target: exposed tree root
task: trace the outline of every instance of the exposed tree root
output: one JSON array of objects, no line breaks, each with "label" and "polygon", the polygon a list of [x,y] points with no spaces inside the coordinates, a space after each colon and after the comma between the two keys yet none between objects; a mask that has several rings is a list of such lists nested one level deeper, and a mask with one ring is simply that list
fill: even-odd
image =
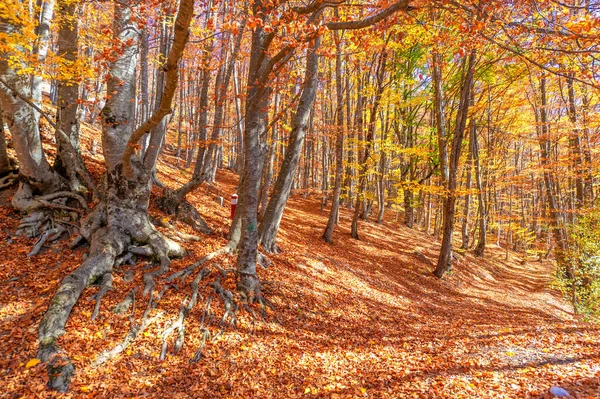
[{"label": "exposed tree root", "polygon": [[10,173],[0,179],[0,190],[2,190],[11,186],[15,184],[18,180],[18,174],[14,173]]},{"label": "exposed tree root", "polygon": [[116,305],[112,312],[116,314],[123,314],[133,305],[134,307],[135,301],[135,296],[139,287],[135,287],[130,291],[120,303]]},{"label": "exposed tree root", "polygon": [[178,331],[178,336],[175,342],[174,349],[174,353],[178,353],[181,348],[183,344],[184,338],[184,330],[185,332],[184,322],[189,313],[191,309],[189,297],[186,297],[180,309],[179,315],[177,319],[170,324],[164,331],[162,335],[163,342],[160,355],[158,360],[164,360],[166,357],[168,346],[168,339],[173,332]]},{"label": "exposed tree root", "polygon": [[202,336],[201,343],[198,348],[193,357],[190,361],[190,363],[197,363],[203,356],[203,349],[207,340],[210,339],[210,332],[205,328],[203,327],[199,330],[201,330]]},{"label": "exposed tree root", "polygon": [[38,357],[44,362],[48,362],[47,368],[49,375],[49,387],[63,392],[67,390],[75,369],[68,358],[58,346],[56,342],[58,338],[65,333],[64,328],[74,305],[85,288],[92,283],[99,277],[111,271],[116,258],[124,249],[128,237],[120,231],[109,231],[105,228],[101,228],[94,235],[90,254],[81,266],[63,279],[39,327],[39,344]]},{"label": "exposed tree root", "polygon": [[37,255],[40,251],[43,245],[48,241],[55,241],[60,238],[63,233],[68,230],[60,224],[55,227],[50,229],[45,230],[40,236],[34,245],[32,249],[27,255],[29,257]]},{"label": "exposed tree root", "polygon": [[201,240],[201,237],[192,234],[188,234],[180,231],[175,228],[166,218],[159,218],[157,219],[153,218],[152,220],[155,225],[161,227],[169,229],[170,234],[168,234],[169,238],[180,241],[188,242],[192,241],[196,242]]},{"label": "exposed tree root", "polygon": [[178,272],[169,275],[166,279],[167,282],[171,282],[178,278],[184,279],[196,269],[208,261],[222,254],[226,254],[231,253],[231,247],[225,246],[217,250],[208,254],[203,258],[184,269]]},{"label": "exposed tree root", "polygon": [[221,299],[225,307],[225,311],[221,319],[220,324],[221,327],[225,327],[228,324],[229,327],[237,327],[237,312],[239,308],[235,302],[233,298],[233,294],[231,291],[224,289],[221,285],[221,281],[220,277],[208,285],[213,286],[214,293],[218,295]]},{"label": "exposed tree root", "polygon": [[107,273],[101,277],[100,286],[100,290],[94,295],[89,300],[95,300],[95,307],[91,316],[91,320],[95,320],[99,313],[100,309],[101,301],[104,296],[109,290],[113,290],[113,278],[112,273]]},{"label": "exposed tree root", "polygon": [[[29,253],[29,257],[39,254],[46,243],[56,241],[65,233],[71,234],[73,229],[77,230],[81,214],[89,210],[86,200],[78,194],[66,191],[60,191],[44,195],[34,195],[32,186],[25,182],[20,182],[19,187],[12,200],[13,206],[20,211],[26,214],[22,219],[14,234],[18,236],[25,236],[31,238],[39,237]],[[70,205],[69,200],[73,201],[75,206]]]},{"label": "exposed tree root", "polygon": [[[97,367],[114,358],[127,349],[136,339],[136,338],[152,324],[160,319],[164,313],[163,311],[159,311],[157,314],[151,317],[149,315],[150,312],[145,312],[142,321],[138,326],[131,323],[131,329],[124,339],[122,343],[119,344],[112,349],[101,353],[91,364],[92,367]],[[156,306],[154,305],[148,307],[154,308]]]},{"label": "exposed tree root", "polygon": [[[65,325],[72,310],[85,288],[94,283],[100,281],[100,290],[94,297],[96,304],[92,318],[98,317],[102,297],[112,288],[112,271],[115,264],[122,261],[123,257],[130,253],[135,254],[140,248],[144,248],[143,255],[149,255],[160,262],[159,270],[148,273],[144,276],[146,293],[150,293],[154,286],[154,277],[167,272],[170,265],[170,258],[185,255],[182,247],[162,235],[149,221],[147,209],[150,187],[147,176],[139,175],[137,184],[124,184],[121,176],[122,170],[118,168],[108,175],[105,199],[82,221],[79,235],[91,243],[89,254],[82,265],[62,280],[39,327],[39,346],[38,357],[47,364],[49,375],[48,385],[52,388],[61,391],[66,391],[75,370],[69,359],[57,345],[57,339],[65,333]],[[122,345],[99,357],[96,363],[100,364],[120,352],[136,338],[140,331],[146,328],[157,316],[150,318],[149,313],[155,306],[154,295],[150,295],[149,304],[139,325],[134,326]],[[45,218],[37,216],[30,223],[38,223]],[[61,193],[60,198],[74,198]],[[136,297],[132,293],[132,304]],[[74,242],[82,242],[77,237]],[[46,199],[52,201],[57,198]],[[164,289],[158,296],[162,296]]]},{"label": "exposed tree root", "polygon": [[212,234],[213,232],[198,211],[188,202],[184,199],[180,198],[174,191],[167,189],[163,189],[163,195],[157,199],[157,205],[162,211],[169,215],[175,215],[176,219],[185,223],[192,227],[194,230],[203,234]]}]

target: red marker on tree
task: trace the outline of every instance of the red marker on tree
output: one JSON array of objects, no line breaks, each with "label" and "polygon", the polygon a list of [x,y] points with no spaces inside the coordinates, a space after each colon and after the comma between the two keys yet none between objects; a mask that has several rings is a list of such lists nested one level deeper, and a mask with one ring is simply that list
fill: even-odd
[{"label": "red marker on tree", "polygon": [[231,211],[230,218],[233,219],[235,214],[235,212],[238,200],[238,196],[237,194],[233,194],[231,197]]}]

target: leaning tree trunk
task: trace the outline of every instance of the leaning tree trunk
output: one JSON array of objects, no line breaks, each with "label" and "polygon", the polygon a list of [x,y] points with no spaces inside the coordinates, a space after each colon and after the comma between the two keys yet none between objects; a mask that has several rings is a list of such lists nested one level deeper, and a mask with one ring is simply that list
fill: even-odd
[{"label": "leaning tree trunk", "polygon": [[447,186],[447,197],[445,198],[443,210],[444,212],[442,245],[436,268],[433,274],[440,279],[445,272],[451,269],[452,265],[452,240],[454,225],[455,208],[456,202],[457,172],[462,146],[462,141],[466,127],[473,80],[473,73],[476,53],[473,49],[466,63],[466,73],[462,85],[454,135],[452,142],[452,146],[449,165],[448,164],[449,176]]},{"label": "leaning tree trunk", "polygon": [[[82,223],[79,240],[83,238],[90,242],[90,253],[81,266],[62,280],[39,327],[39,346],[38,357],[47,364],[50,388],[62,391],[67,390],[74,371],[74,366],[58,345],[56,340],[65,333],[65,328],[70,312],[85,288],[98,280],[104,285],[110,285],[112,281],[112,269],[119,256],[141,246],[147,246],[145,252],[160,263],[159,269],[148,273],[144,276],[145,294],[152,294],[155,277],[167,271],[172,257],[183,256],[183,250],[179,245],[165,238],[150,222],[148,208],[151,189],[151,174],[134,155],[135,147],[140,138],[159,122],[169,110],[178,80],[177,66],[186,44],[193,12],[193,0],[181,0],[175,26],[175,34],[173,46],[165,68],[166,78],[165,92],[158,110],[154,115],[132,134],[134,121],[132,117],[135,95],[135,77],[138,46],[137,24],[132,7],[124,2],[116,3],[113,27],[115,41],[123,44],[122,51],[111,66],[107,88],[111,94],[102,112],[102,137],[107,175],[103,199]],[[95,299],[99,304],[101,296]]]},{"label": "leaning tree trunk", "polygon": [[263,219],[259,227],[260,241],[267,252],[277,252],[278,248],[275,241],[281,220],[291,189],[293,181],[299,161],[312,107],[315,99],[318,80],[318,69],[319,57],[317,52],[320,42],[318,38],[307,56],[305,76],[305,84],[292,124],[292,131],[286,153],[273,189],[273,193],[270,199]]}]

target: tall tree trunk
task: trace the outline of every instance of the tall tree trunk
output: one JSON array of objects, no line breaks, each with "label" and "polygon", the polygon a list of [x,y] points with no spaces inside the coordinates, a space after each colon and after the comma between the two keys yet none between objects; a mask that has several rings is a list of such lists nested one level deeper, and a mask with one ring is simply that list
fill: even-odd
[{"label": "tall tree trunk", "polygon": [[335,132],[337,135],[335,149],[336,160],[334,188],[331,209],[327,225],[322,237],[325,242],[333,243],[333,232],[339,216],[340,197],[341,191],[341,185],[343,176],[343,162],[344,130],[343,99],[342,87],[341,64],[341,39],[336,31],[334,34],[336,49],[336,60],[335,64],[336,74],[336,123]]},{"label": "tall tree trunk", "polygon": [[292,129],[287,150],[274,186],[273,191],[261,223],[259,227],[259,237],[264,249],[268,252],[277,252],[276,238],[283,213],[291,190],[292,182],[296,173],[305,137],[311,111],[315,100],[318,81],[318,70],[319,56],[317,52],[321,39],[316,39],[313,47],[308,52],[306,63],[304,86],[292,123]]},{"label": "tall tree trunk", "polygon": [[447,144],[446,113],[443,86],[443,77],[442,70],[443,58],[442,54],[438,52],[434,52],[433,57],[432,77],[434,92],[434,100],[435,118],[437,133],[440,162],[440,168],[442,175],[442,184],[446,185],[449,178]]},{"label": "tall tree trunk", "polygon": [[466,127],[467,120],[473,82],[473,76],[476,53],[473,49],[470,55],[464,62],[465,67],[464,72],[464,76],[462,84],[454,134],[452,141],[452,146],[448,168],[449,172],[446,197],[444,202],[443,229],[442,246],[434,274],[436,277],[441,278],[445,272],[451,269],[452,265],[452,240],[454,225],[457,181],[457,172],[462,146],[462,141]]},{"label": "tall tree trunk", "polygon": [[[77,165],[84,165],[81,157],[79,133],[79,109],[78,102],[80,85],[75,81],[60,81],[58,88],[57,125],[56,139],[57,156],[53,168],[68,178],[69,185],[72,191],[77,192],[85,191],[77,173]],[[58,35],[58,54],[67,61],[66,67],[72,67],[78,58],[78,19],[76,13],[76,4],[59,0],[58,4],[59,12],[64,19],[60,27]]]},{"label": "tall tree trunk", "polygon": [[[34,48],[34,52],[37,56],[37,60],[40,65],[44,63],[46,59],[48,51],[50,35],[50,26],[53,16],[55,0],[41,0],[39,19],[39,24],[36,30],[37,38]],[[34,102],[38,107],[42,108],[42,92],[43,78],[39,73],[32,76],[31,87],[31,96]],[[35,122],[39,123],[40,113],[34,110]]]},{"label": "tall tree trunk", "polygon": [[366,186],[368,174],[368,163],[373,143],[374,136],[378,111],[384,87],[383,80],[385,73],[385,69],[387,57],[387,51],[384,49],[380,56],[376,74],[377,87],[370,114],[366,140],[366,146],[361,160],[359,174],[359,183],[357,189],[357,195],[351,229],[351,234],[352,238],[359,239],[358,230],[358,219],[363,209],[361,205],[365,202],[364,193]]},{"label": "tall tree trunk", "polygon": [[[470,194],[472,183],[473,152],[473,143],[470,139],[469,143],[469,152],[467,164],[465,167],[466,177],[466,182],[465,187],[466,191],[463,215],[463,219],[461,228],[462,242],[461,248],[465,250],[469,249],[469,222],[470,214],[471,192]],[[476,128],[474,119],[471,119],[470,124],[470,138],[474,135],[473,132]]]},{"label": "tall tree trunk", "polygon": [[479,257],[483,257],[487,243],[487,211],[485,195],[483,188],[482,174],[479,156],[479,147],[477,134],[476,127],[471,129],[471,136],[470,140],[472,148],[475,168],[476,186],[478,194],[478,207],[479,233],[477,245],[474,250],[474,254]]},{"label": "tall tree trunk", "polygon": [[586,204],[585,189],[583,176],[584,172],[584,161],[582,153],[580,134],[580,128],[577,126],[578,122],[578,117],[575,102],[575,98],[573,77],[569,76],[567,79],[569,113],[568,114],[572,126],[569,138],[570,165],[575,175],[574,177],[576,190],[576,201],[575,208],[579,209]]},{"label": "tall tree trunk", "polygon": [[385,180],[387,164],[386,142],[387,140],[389,117],[389,109],[386,115],[385,122],[381,141],[380,156],[377,184],[378,198],[378,212],[377,223],[381,224],[383,221],[385,209]]},{"label": "tall tree trunk", "polygon": [[[149,79],[148,62],[149,41],[148,28],[150,21],[148,21],[141,33],[140,68],[140,95],[141,107],[140,111],[141,121],[147,120],[149,116],[149,105],[148,83]],[[144,137],[142,145],[142,154],[144,153],[147,147],[147,143]]]},{"label": "tall tree trunk", "polygon": [[547,110],[546,78],[542,77],[540,81],[540,99],[541,103],[538,112],[540,125],[538,131],[538,139],[541,157],[540,158],[543,170],[544,182],[546,191],[546,195],[551,221],[551,227],[557,248],[555,251],[557,261],[559,265],[563,265],[567,264],[567,274],[569,278],[574,278],[573,267],[566,263],[567,243],[566,233],[562,229],[562,217],[557,196],[557,183],[552,169],[551,160],[551,144],[549,138],[549,124]]}]

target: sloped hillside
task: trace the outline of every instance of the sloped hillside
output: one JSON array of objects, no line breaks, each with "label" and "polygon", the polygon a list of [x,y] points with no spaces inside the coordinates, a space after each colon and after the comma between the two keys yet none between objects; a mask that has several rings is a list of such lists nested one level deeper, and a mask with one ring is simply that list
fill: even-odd
[{"label": "sloped hillside", "polygon": [[[105,296],[98,319],[90,321],[95,302],[88,300],[99,288],[89,288],[73,311],[60,345],[70,354],[78,370],[67,397],[281,398],[304,397],[337,398],[537,398],[553,385],[561,386],[581,398],[600,397],[600,349],[597,344],[600,331],[598,325],[576,320],[558,294],[548,288],[553,264],[532,262],[523,263],[512,253],[506,261],[504,250],[490,245],[486,259],[478,259],[468,254],[459,255],[453,274],[441,283],[430,274],[439,246],[430,236],[400,225],[391,214],[383,225],[361,221],[361,241],[349,238],[350,212],[343,209],[333,246],[319,240],[327,218],[316,197],[297,194],[289,201],[278,240],[284,252],[270,257],[271,267],[260,270],[265,295],[273,304],[264,320],[240,309],[237,327],[219,333],[223,307],[218,296],[213,299],[214,318],[201,332],[200,325],[212,289],[207,285],[200,289],[201,298],[186,320],[185,343],[179,354],[172,351],[173,336],[166,359],[159,361],[164,330],[177,317],[183,300],[190,295],[190,278],[159,283],[158,289],[168,286],[155,312],[164,312],[119,355],[97,367],[91,365],[100,353],[121,343],[134,323],[140,323],[147,299],[138,294],[132,318],[110,312],[135,286],[141,285],[142,274],[149,266],[144,260],[115,272],[114,289]],[[87,248],[64,250],[64,240],[45,249],[39,256],[27,258],[32,241],[11,237],[20,217],[10,209],[7,192],[3,192],[0,210],[0,351],[0,397],[60,397],[45,389],[46,369],[35,361],[37,326],[60,279],[80,264]],[[214,200],[218,195],[227,199],[235,190],[237,175],[221,169],[214,187],[203,187],[189,197],[216,233],[197,242],[184,243],[190,255],[172,263],[173,272],[183,269],[226,243],[229,209]],[[190,171],[177,170],[168,156],[160,162],[159,179],[175,186],[189,178]],[[212,279],[219,274],[216,266],[228,270],[236,259],[222,255],[206,263]],[[86,135],[84,146],[88,164],[96,176],[101,175],[101,154],[90,155],[92,143]],[[202,358],[196,363],[189,362],[207,336]],[[230,273],[222,286],[234,291],[235,282]],[[175,224],[183,232],[186,226]]]}]

